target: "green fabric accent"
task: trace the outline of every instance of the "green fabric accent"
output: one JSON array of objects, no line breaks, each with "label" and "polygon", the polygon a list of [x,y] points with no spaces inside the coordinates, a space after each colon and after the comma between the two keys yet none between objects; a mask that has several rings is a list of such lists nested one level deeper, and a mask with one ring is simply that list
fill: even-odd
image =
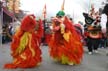
[{"label": "green fabric accent", "polygon": [[69,63],[68,59],[69,58],[64,55],[62,55],[61,59],[61,63],[64,64],[65,64]]},{"label": "green fabric accent", "polygon": [[64,11],[60,11],[55,15],[58,16],[64,16],[65,15]]},{"label": "green fabric accent", "polygon": [[16,50],[16,53],[20,53],[19,54],[24,51],[27,45],[29,40],[28,37],[29,33],[27,32],[26,31],[22,37],[21,37],[19,46]]}]

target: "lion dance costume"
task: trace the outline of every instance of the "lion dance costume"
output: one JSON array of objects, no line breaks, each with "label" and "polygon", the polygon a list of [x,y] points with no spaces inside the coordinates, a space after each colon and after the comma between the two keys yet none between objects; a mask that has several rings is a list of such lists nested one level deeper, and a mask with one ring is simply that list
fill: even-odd
[{"label": "lion dance costume", "polygon": [[3,67],[6,68],[31,68],[39,65],[42,59],[41,58],[41,51],[39,47],[40,47],[40,39],[42,35],[42,30],[40,29],[42,29],[41,25],[42,23],[40,19],[40,21],[38,29],[37,29],[36,25],[37,27],[36,19],[35,21],[35,16],[33,14],[25,16],[21,23],[20,29],[17,31],[13,37],[13,39],[11,45],[11,54],[13,58],[13,62],[9,64],[7,64]]},{"label": "lion dance costume", "polygon": [[80,64],[81,60],[82,60],[83,50],[82,46],[83,46],[80,40],[80,38],[76,31],[75,30],[75,29],[72,24],[74,24],[67,18],[69,17],[63,16],[66,14],[62,11],[59,11],[54,19],[52,19],[53,23],[53,30],[52,28],[53,33],[51,39],[49,43],[49,47],[50,55],[54,60],[63,63],[61,64],[66,64],[73,65]]},{"label": "lion dance costume", "polygon": [[93,54],[93,52],[98,53],[98,51],[97,51],[99,47],[101,38],[102,38],[102,33],[100,23],[100,17],[97,11],[96,14],[93,7],[90,14],[86,13],[83,13],[83,15],[85,19],[84,32],[86,37],[86,41],[88,49],[89,53],[88,51],[89,54]]}]

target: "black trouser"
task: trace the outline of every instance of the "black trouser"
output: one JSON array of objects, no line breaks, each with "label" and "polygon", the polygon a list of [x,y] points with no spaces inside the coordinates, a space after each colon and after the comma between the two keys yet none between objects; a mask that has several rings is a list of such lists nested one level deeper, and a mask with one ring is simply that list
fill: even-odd
[{"label": "black trouser", "polygon": [[103,37],[100,42],[100,48],[103,47],[105,48],[106,46],[106,39],[107,38]]},{"label": "black trouser", "polygon": [[100,42],[100,38],[98,39],[96,39],[88,37],[87,40],[87,44],[89,52],[92,52],[93,50],[97,50],[99,46]]}]

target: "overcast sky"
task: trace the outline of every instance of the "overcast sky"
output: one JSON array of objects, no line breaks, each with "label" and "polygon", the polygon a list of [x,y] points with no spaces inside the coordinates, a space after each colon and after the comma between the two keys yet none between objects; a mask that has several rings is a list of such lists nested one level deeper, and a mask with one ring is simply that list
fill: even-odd
[{"label": "overcast sky", "polygon": [[[21,9],[26,11],[30,11],[30,12],[35,14],[37,16],[41,16],[42,15],[42,11],[45,4],[46,2],[47,12],[47,17],[50,18],[51,16],[55,16],[57,12],[61,9],[61,6],[63,2],[63,0],[21,0]],[[101,6],[101,2],[106,0],[65,0],[65,10],[64,10],[66,14],[68,14],[72,17],[73,17],[75,21],[82,19],[81,20],[83,19],[82,12],[88,12],[89,8],[90,10],[90,5],[91,3],[95,4],[96,9],[97,9]]]}]

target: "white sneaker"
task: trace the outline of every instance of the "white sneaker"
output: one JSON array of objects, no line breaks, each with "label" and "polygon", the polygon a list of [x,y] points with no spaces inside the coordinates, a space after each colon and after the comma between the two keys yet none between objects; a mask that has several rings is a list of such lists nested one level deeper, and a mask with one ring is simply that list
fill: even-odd
[{"label": "white sneaker", "polygon": [[93,51],[96,53],[98,53],[98,51],[96,50]]},{"label": "white sneaker", "polygon": [[89,55],[93,54],[91,53],[93,52],[88,52]]},{"label": "white sneaker", "polygon": [[100,47],[103,49],[105,47]]}]

